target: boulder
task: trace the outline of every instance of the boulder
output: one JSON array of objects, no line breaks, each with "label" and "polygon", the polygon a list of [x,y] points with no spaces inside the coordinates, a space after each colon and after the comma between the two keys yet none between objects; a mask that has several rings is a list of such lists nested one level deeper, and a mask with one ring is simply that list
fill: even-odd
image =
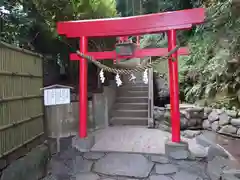
[{"label": "boulder", "polygon": [[207,129],[211,128],[211,124],[208,119],[207,119],[203,121],[202,126],[203,129]]},{"label": "boulder", "polygon": [[223,126],[218,132],[221,133],[232,134],[236,134],[237,132],[237,128],[231,125],[227,125]]},{"label": "boulder", "polygon": [[197,118],[196,121],[197,125],[200,125],[201,127],[203,120],[204,119],[198,118]]},{"label": "boulder", "polygon": [[240,136],[240,127],[237,131],[237,135]]},{"label": "boulder", "polygon": [[213,122],[218,120],[219,119],[219,115],[216,111],[212,111],[208,116],[208,121],[209,119],[210,123],[214,123]]},{"label": "boulder", "polygon": [[165,109],[163,107],[159,107],[155,106],[154,109],[153,114],[154,120],[159,121],[164,120]]},{"label": "boulder", "polygon": [[222,126],[229,124],[230,120],[230,117],[226,114],[228,113],[223,113],[219,115],[219,125]]},{"label": "boulder", "polygon": [[12,180],[16,179],[33,180],[37,180],[43,178],[43,176],[45,176],[46,169],[49,158],[50,153],[48,147],[44,145],[41,145],[33,149],[27,154],[21,158],[15,161],[5,168],[2,172],[1,180]]},{"label": "boulder", "polygon": [[236,118],[238,114],[238,112],[234,110],[226,110],[225,113],[226,111],[227,115],[233,118]]},{"label": "boulder", "polygon": [[220,128],[219,123],[218,121],[214,121],[211,125],[211,129],[216,132],[219,131]]},{"label": "boulder", "polygon": [[164,119],[170,119],[171,115],[170,117],[170,112],[168,111],[167,110],[164,114]]},{"label": "boulder", "polygon": [[205,112],[208,116],[212,111],[212,108],[208,107],[204,107],[204,114]]},{"label": "boulder", "polygon": [[204,108],[198,107],[192,107],[194,108],[189,108],[184,111],[188,112],[186,114],[186,118],[190,119],[193,118],[203,118],[204,116]]},{"label": "boulder", "polygon": [[193,138],[201,134],[201,131],[200,131],[186,130],[182,132],[182,135],[187,138]]},{"label": "boulder", "polygon": [[238,119],[234,118],[230,120],[232,121],[230,123],[234,126],[240,127],[240,118],[236,118]]},{"label": "boulder", "polygon": [[212,110],[214,111],[219,115],[225,112],[225,110],[223,109],[216,109]]},{"label": "boulder", "polygon": [[187,122],[188,127],[193,127],[197,125],[197,120],[195,119],[188,119],[188,124]]},{"label": "boulder", "polygon": [[184,130],[188,128],[188,119],[184,118],[180,118],[180,126],[181,130]]}]

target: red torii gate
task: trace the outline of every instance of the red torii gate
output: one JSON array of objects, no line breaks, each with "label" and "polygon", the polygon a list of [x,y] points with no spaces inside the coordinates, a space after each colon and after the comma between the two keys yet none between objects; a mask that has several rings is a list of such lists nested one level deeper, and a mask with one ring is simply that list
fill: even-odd
[{"label": "red torii gate", "polygon": [[[57,23],[57,29],[59,34],[63,34],[70,38],[80,38],[80,51],[99,60],[112,59],[118,59],[131,58],[131,56],[118,56],[115,51],[93,52],[88,52],[88,37],[96,37],[117,36],[121,37],[128,36],[137,36],[145,34],[156,33],[167,31],[168,35],[168,48],[137,49],[132,57],[136,57],[140,58],[148,56],[163,56],[176,47],[176,30],[183,30],[190,29],[195,24],[199,24],[204,22],[205,15],[203,7],[193,9],[152,14],[147,15],[118,18],[87,20],[60,22]],[[170,95],[172,131],[172,142],[180,142],[180,122],[179,99],[178,70],[178,63],[177,59],[178,55],[188,55],[188,48],[181,48],[169,58],[169,68],[170,90]],[[75,52],[69,56],[71,60],[80,60],[79,67],[79,133],[79,137],[84,139],[87,135],[87,60],[78,56]],[[172,58],[176,58],[173,62]]]}]

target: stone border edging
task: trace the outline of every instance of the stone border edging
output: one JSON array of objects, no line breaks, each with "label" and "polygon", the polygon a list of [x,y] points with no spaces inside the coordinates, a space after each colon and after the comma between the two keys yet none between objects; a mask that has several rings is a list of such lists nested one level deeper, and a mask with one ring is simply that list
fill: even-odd
[{"label": "stone border edging", "polygon": [[[181,130],[191,129],[195,128],[213,131],[219,134],[230,136],[236,138],[240,138],[240,114],[238,111],[230,110],[217,109],[213,109],[209,107],[205,107],[195,106],[191,104],[190,105],[184,104],[180,104],[180,111],[181,115],[180,119],[181,123]],[[170,121],[170,109],[169,105],[166,105],[166,107],[154,107],[154,120],[158,123],[162,121]]]}]

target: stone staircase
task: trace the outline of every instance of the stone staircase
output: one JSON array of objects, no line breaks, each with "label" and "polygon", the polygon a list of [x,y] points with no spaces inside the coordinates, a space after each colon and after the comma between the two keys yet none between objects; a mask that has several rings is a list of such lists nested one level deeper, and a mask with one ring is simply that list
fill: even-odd
[{"label": "stone staircase", "polygon": [[140,73],[136,75],[137,77],[136,83],[134,85],[133,83],[128,81],[127,77],[123,77],[123,84],[122,86],[117,88],[117,96],[115,104],[111,112],[110,117],[110,125],[130,125],[147,126],[148,124],[148,85],[143,83],[141,79],[141,75]]}]

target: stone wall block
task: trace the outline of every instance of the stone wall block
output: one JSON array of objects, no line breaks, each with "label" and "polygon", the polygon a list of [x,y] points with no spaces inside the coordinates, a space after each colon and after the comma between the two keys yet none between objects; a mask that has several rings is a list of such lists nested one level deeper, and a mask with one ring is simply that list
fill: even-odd
[{"label": "stone wall block", "polygon": [[219,117],[219,125],[222,126],[226,125],[230,123],[230,118],[227,113],[223,112],[225,113],[220,114]]}]

